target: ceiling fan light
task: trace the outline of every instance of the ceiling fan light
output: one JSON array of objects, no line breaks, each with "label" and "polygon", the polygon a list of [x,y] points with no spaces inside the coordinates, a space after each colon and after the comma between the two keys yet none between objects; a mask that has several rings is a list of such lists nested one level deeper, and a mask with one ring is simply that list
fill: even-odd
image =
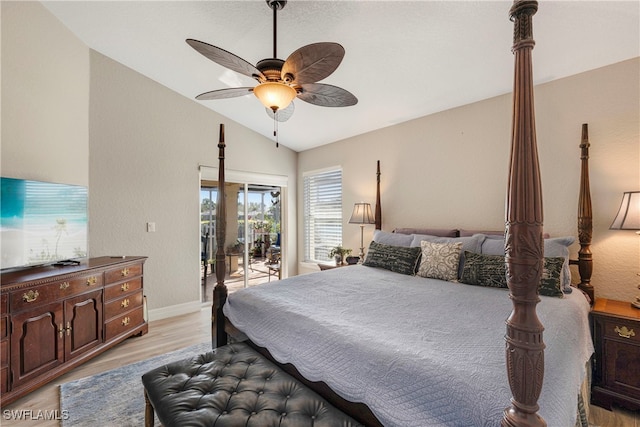
[{"label": "ceiling fan light", "polygon": [[265,82],[254,87],[253,91],[255,95],[265,107],[269,108],[275,111],[286,108],[297,95],[297,93],[295,89],[285,84],[276,82]]}]

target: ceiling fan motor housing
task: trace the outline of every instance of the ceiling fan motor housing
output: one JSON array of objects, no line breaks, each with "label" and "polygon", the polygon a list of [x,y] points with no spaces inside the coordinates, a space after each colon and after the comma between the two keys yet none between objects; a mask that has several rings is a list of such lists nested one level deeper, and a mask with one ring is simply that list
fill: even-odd
[{"label": "ceiling fan motor housing", "polygon": [[266,77],[267,81],[281,81],[281,72],[283,65],[285,61],[280,59],[274,58],[268,58],[260,61],[256,64],[256,68]]},{"label": "ceiling fan motor housing", "polygon": [[266,2],[271,9],[276,10],[282,10],[285,6],[287,2],[287,0],[266,0]]}]

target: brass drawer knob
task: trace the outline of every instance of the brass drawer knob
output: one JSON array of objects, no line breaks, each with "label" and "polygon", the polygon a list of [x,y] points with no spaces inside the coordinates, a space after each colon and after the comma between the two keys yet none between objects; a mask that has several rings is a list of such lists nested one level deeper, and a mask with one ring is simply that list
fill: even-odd
[{"label": "brass drawer knob", "polygon": [[129,268],[125,268],[121,270],[121,275],[124,277],[128,276],[130,271]]},{"label": "brass drawer knob", "polygon": [[124,326],[128,326],[130,322],[130,317],[125,317],[124,319],[123,317],[122,324]]},{"label": "brass drawer knob", "polygon": [[620,327],[616,326],[614,330],[616,332],[617,332],[620,337],[626,338],[630,338],[635,336],[635,333],[633,329],[629,329],[625,326]]},{"label": "brass drawer knob", "polygon": [[38,291],[30,290],[22,296],[23,301],[30,303],[36,301],[39,295],[39,293]]},{"label": "brass drawer knob", "polygon": [[129,289],[129,284],[130,283],[126,282],[121,285],[121,291],[124,292],[128,291]]},{"label": "brass drawer knob", "polygon": [[123,308],[127,308],[129,306],[130,302],[131,301],[128,298],[124,299],[121,303],[121,307]]},{"label": "brass drawer knob", "polygon": [[87,279],[87,286],[91,286],[96,284],[97,282],[97,277],[93,276]]},{"label": "brass drawer knob", "polygon": [[70,286],[69,282],[65,281],[60,284],[60,290],[66,290]]}]

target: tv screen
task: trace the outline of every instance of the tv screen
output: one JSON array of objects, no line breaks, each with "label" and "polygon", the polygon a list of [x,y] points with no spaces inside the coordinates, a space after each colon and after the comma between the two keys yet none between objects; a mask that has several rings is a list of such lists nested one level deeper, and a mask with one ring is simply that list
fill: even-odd
[{"label": "tv screen", "polygon": [[2,177],[0,181],[1,189],[0,212],[1,269],[5,269],[55,263],[64,260],[83,258],[87,256],[88,236],[88,192],[86,187],[74,185],[35,181]]}]

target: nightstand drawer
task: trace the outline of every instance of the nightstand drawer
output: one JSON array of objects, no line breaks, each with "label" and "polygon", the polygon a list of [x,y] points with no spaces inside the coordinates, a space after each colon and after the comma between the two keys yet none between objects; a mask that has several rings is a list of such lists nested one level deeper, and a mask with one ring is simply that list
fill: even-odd
[{"label": "nightstand drawer", "polygon": [[640,399],[640,347],[631,343],[608,340],[604,345],[605,370],[604,375],[604,382],[606,387],[610,390],[621,393],[630,398]]},{"label": "nightstand drawer", "polygon": [[640,323],[629,320],[619,318],[617,319],[610,319],[606,318],[602,320],[604,338],[613,338],[625,340],[638,344],[640,344]]}]

